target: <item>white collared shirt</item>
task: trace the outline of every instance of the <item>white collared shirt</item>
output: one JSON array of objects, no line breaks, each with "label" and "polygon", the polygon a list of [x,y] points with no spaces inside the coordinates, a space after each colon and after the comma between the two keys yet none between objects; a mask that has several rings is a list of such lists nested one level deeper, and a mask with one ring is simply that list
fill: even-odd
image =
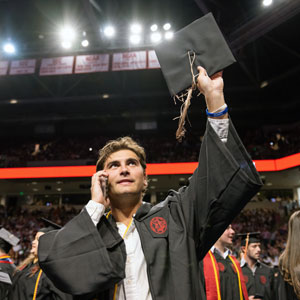
[{"label": "white collared shirt", "polygon": [[[124,280],[118,284],[116,299],[119,300],[152,300],[149,285],[146,262],[142,248],[140,238],[134,222],[132,222],[125,236],[124,236],[127,226],[121,222],[117,222],[118,232],[123,238],[125,243],[126,253],[127,254],[125,272],[126,276]],[[103,215],[105,210],[104,205],[91,200],[90,200],[86,206],[87,211],[96,226]]]},{"label": "white collared shirt", "polygon": [[225,259],[229,256],[227,255],[231,255],[231,253],[230,249],[226,248],[226,251],[223,253],[217,248],[214,246],[212,246],[210,250],[211,250],[212,253],[217,253]]}]

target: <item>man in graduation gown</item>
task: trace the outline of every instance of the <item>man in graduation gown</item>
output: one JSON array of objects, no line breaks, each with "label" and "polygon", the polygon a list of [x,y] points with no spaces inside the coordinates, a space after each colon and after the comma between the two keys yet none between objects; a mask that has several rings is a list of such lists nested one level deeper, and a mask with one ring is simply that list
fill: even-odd
[{"label": "man in graduation gown", "polygon": [[13,273],[15,269],[15,266],[13,262],[8,254],[12,247],[13,246],[17,245],[18,241],[20,240],[8,231],[3,228],[0,231],[0,300],[4,300],[8,299],[8,295],[11,289],[12,285],[12,279]]},{"label": "man in graduation gown", "polygon": [[238,261],[233,255],[232,257],[229,247],[233,244],[234,231],[230,224],[215,244],[209,251],[200,263],[200,284],[205,290],[206,296],[206,300],[248,300],[248,294],[242,271]]},{"label": "man in graduation gown", "polygon": [[254,299],[259,299],[270,300],[274,299],[274,295],[271,294],[274,292],[274,269],[266,265],[259,260],[260,255],[261,251],[260,244],[261,246],[260,239],[255,235],[248,234],[247,237],[242,240],[241,244],[241,248],[243,255],[241,261],[241,265],[249,295],[255,295]]},{"label": "man in graduation gown", "polygon": [[[254,196],[261,186],[258,174],[224,109],[223,81],[221,72],[210,78],[204,69],[200,67],[197,82],[198,87],[205,96],[208,112],[219,112],[218,116],[209,118],[199,157],[199,165],[190,179],[188,185],[177,191],[170,191],[166,199],[162,202],[154,206],[142,201],[147,184],[145,156],[143,149],[128,137],[110,142],[101,150],[97,165],[97,171],[92,178],[91,199],[81,213],[61,229],[45,234],[40,238],[39,249],[39,261],[42,269],[59,289],[67,293],[78,295],[78,299],[127,299],[151,300],[201,299],[201,287],[198,281],[199,262],[248,201]],[[104,210],[111,207],[111,212],[105,215]]]}]

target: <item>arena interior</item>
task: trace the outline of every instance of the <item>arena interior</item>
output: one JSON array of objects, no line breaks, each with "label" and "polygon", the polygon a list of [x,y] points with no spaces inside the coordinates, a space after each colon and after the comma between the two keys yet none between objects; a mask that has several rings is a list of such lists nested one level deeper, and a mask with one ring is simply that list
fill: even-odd
[{"label": "arena interior", "polygon": [[[149,184],[144,200],[154,204],[163,200],[170,189],[177,189],[186,184],[195,167],[206,123],[204,98],[195,94],[189,109],[186,136],[180,144],[175,137],[181,103],[171,98],[153,49],[156,43],[166,38],[171,38],[175,32],[207,13],[212,12],[237,61],[224,70],[225,96],[231,118],[259,172],[264,186],[233,223],[236,233],[260,231],[263,242],[262,260],[269,265],[276,266],[287,239],[287,221],[292,212],[300,208],[300,126],[299,113],[300,57],[299,46],[300,8],[298,0],[239,0],[159,0],[147,1],[89,0],[51,0],[1,0],[0,5],[0,126],[0,227],[5,227],[22,240],[13,250],[16,264],[28,255],[34,235],[42,225],[41,216],[63,225],[80,211],[90,198],[90,177],[94,172],[99,148],[108,140],[127,135],[136,138],[145,149],[147,154]],[[237,253],[241,241],[237,240],[234,247]]]}]

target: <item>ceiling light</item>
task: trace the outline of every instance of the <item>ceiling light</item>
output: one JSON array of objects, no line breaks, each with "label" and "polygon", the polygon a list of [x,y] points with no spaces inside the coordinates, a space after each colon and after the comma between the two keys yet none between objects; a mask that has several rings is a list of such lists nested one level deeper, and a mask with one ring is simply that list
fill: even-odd
[{"label": "ceiling light", "polygon": [[109,98],[109,94],[103,94],[102,97],[104,99],[108,99]]},{"label": "ceiling light", "polygon": [[85,39],[85,40],[82,41],[81,44],[83,47],[87,47],[89,45],[89,41]]},{"label": "ceiling light", "polygon": [[19,101],[15,99],[11,99],[10,102],[10,104],[17,104],[18,102]]},{"label": "ceiling light", "polygon": [[114,27],[110,26],[106,26],[104,29],[104,32],[105,36],[109,37],[113,37],[115,35],[115,31]]},{"label": "ceiling light", "polygon": [[130,29],[132,33],[137,34],[141,32],[142,30],[142,28],[140,24],[132,24]]},{"label": "ceiling light", "polygon": [[14,54],[15,52],[15,46],[11,43],[7,43],[3,46],[3,50],[7,53],[10,54]]},{"label": "ceiling light", "polygon": [[73,27],[67,26],[63,28],[62,28],[60,32],[60,36],[63,41],[65,40],[70,41],[74,40],[75,38],[75,31],[71,28]]},{"label": "ceiling light", "polygon": [[155,43],[159,42],[162,38],[161,34],[158,32],[154,32],[156,33],[152,33],[151,36],[151,41]]},{"label": "ceiling light", "polygon": [[140,43],[141,41],[141,36],[137,35],[131,35],[129,39],[132,44],[136,44],[135,45]]},{"label": "ceiling light", "polygon": [[263,0],[263,2],[262,2],[264,6],[268,6],[272,4],[273,1],[271,0]]},{"label": "ceiling light", "polygon": [[268,86],[268,81],[263,81],[260,86],[260,88],[264,88],[264,87]]},{"label": "ceiling light", "polygon": [[153,32],[157,31],[158,27],[156,24],[153,24],[150,28],[151,31]]},{"label": "ceiling light", "polygon": [[174,34],[173,32],[169,31],[165,33],[165,39],[169,40],[173,38]]},{"label": "ceiling light", "polygon": [[63,41],[61,44],[61,46],[65,49],[70,49],[72,45],[70,41]]},{"label": "ceiling light", "polygon": [[170,23],[166,23],[165,25],[164,23],[163,29],[167,31],[167,29],[168,31],[171,27]]}]

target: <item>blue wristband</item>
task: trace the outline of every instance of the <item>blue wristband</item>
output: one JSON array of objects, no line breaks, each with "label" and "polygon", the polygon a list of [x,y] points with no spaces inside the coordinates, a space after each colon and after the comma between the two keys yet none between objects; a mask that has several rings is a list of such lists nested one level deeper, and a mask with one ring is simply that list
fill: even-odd
[{"label": "blue wristband", "polygon": [[227,113],[228,111],[228,106],[226,106],[226,108],[222,111],[215,113],[210,113],[208,110],[207,108],[206,111],[207,116],[212,117],[218,117],[223,115]]}]

